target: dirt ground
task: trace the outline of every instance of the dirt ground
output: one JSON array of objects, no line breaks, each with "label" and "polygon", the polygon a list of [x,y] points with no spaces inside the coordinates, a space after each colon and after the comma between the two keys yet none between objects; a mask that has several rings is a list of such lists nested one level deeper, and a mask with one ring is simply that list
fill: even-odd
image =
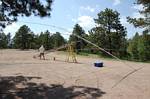
[{"label": "dirt ground", "polygon": [[[78,63],[71,63],[65,62],[67,55],[63,52],[54,52],[46,54],[46,60],[41,60],[33,58],[34,55],[38,54],[38,52],[34,50],[26,51],[21,51],[13,49],[11,50],[0,50],[0,99],[150,99],[150,63],[131,62],[125,61],[121,62],[116,60],[104,59],[99,58],[95,57],[83,56],[77,56]],[[92,64],[97,61],[101,61],[104,63],[104,67],[100,68],[96,67]],[[124,76],[124,80],[117,84]],[[53,57],[57,57],[54,62]],[[136,73],[135,71],[131,68],[137,69]],[[126,78],[125,78],[127,74],[131,74]]]}]

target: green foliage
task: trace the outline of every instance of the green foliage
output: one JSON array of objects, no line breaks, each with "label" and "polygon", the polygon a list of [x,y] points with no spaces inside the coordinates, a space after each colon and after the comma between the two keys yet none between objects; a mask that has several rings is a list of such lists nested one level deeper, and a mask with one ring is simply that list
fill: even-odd
[{"label": "green foliage", "polygon": [[7,48],[7,43],[8,45],[7,41],[8,43],[7,38],[7,37],[4,33],[0,33],[0,48]]},{"label": "green foliage", "polygon": [[116,11],[114,11],[111,9],[106,8],[105,10],[100,12],[99,14],[98,12],[98,18],[96,19],[94,19],[96,24],[97,24],[97,27],[95,27],[89,31],[89,40],[101,47],[102,47],[111,53],[112,53],[121,57],[121,56],[126,54],[126,50],[127,44],[125,36],[126,38],[126,30],[122,24],[120,22],[119,13]]},{"label": "green foliage", "polygon": [[36,37],[36,46],[37,44],[39,48],[41,45],[45,45],[44,46],[46,50],[54,48],[57,48],[65,44],[66,43],[64,38],[62,37],[64,36],[60,36],[62,35],[58,32],[56,32],[56,33],[51,35],[49,31],[44,32],[44,34],[42,31],[40,35]]},{"label": "green foliage", "polygon": [[139,34],[137,32],[136,34],[133,38],[129,43],[128,49],[128,53],[130,53],[132,59],[134,59],[138,60],[139,59],[138,50],[138,46]]},{"label": "green foliage", "polygon": [[139,54],[140,58],[139,56],[140,61],[145,61],[150,60],[150,49],[149,51],[150,47],[150,35],[147,33],[143,33],[143,34],[140,38],[138,44],[138,48]]},{"label": "green foliage", "polygon": [[15,48],[27,49],[31,48],[31,43],[33,40],[33,34],[30,29],[31,28],[27,28],[29,27],[25,25],[21,26],[20,28],[16,33],[14,39],[14,44]]},{"label": "green foliage", "polygon": [[57,48],[65,44],[66,42],[64,38],[62,37],[64,36],[60,36],[62,35],[58,32],[57,32],[51,36],[52,41],[53,45],[53,48]]},{"label": "green foliage", "polygon": [[146,23],[145,24],[145,20],[143,18],[139,18],[139,19],[127,17],[129,23],[135,24],[133,25],[136,27],[144,28]]},{"label": "green foliage", "polygon": [[137,0],[137,4],[142,4],[144,6],[144,10],[142,11],[140,12],[145,14],[150,13],[150,1],[148,0]]},{"label": "green foliage", "polygon": [[109,47],[107,43],[108,42],[109,42],[107,35],[104,33],[106,31],[101,27],[96,27],[94,28],[89,31],[89,35],[88,39],[99,46],[103,46],[104,48],[108,48]]},{"label": "green foliage", "polygon": [[0,32],[0,48],[12,48],[11,35],[9,32],[6,36],[6,34],[2,32],[1,34]]},{"label": "green foliage", "polygon": [[137,18],[139,19],[135,18],[127,17],[129,23],[133,24],[136,27],[144,28],[143,34],[140,36],[136,34],[134,38],[130,41],[128,49],[128,51],[132,57],[132,59],[140,60],[141,61],[145,61],[150,60],[150,35],[148,34],[150,31],[150,1],[148,0],[137,0],[137,3],[135,4],[141,4],[143,5],[143,9],[139,12],[145,16],[144,18]]},{"label": "green foliage", "polygon": [[78,55],[87,56],[89,56],[89,53],[85,52],[79,52]]},{"label": "green foliage", "polygon": [[132,58],[132,59],[142,61],[146,61],[150,60],[150,49],[149,51],[150,47],[150,35],[147,33],[143,33],[140,37],[138,33],[136,33],[136,34],[130,42],[129,41],[128,51],[130,54]]},{"label": "green foliage", "polygon": [[47,16],[51,16],[50,15],[52,0],[1,0],[0,7],[1,8],[0,11],[0,21],[4,21],[2,22],[0,22],[0,27],[4,27],[3,28],[7,25],[12,23],[13,21],[17,21],[17,19],[20,15],[23,16],[27,16],[27,17],[32,15],[37,16],[43,17]]},{"label": "green foliage", "polygon": [[39,39],[39,46],[44,45],[45,49],[47,50],[52,48],[52,40],[50,39],[51,35],[50,37],[50,32],[48,30],[45,32],[40,34]]},{"label": "green foliage", "polygon": [[12,42],[11,37],[11,33],[9,33],[6,35],[7,41],[7,48],[12,48]]},{"label": "green foliage", "polygon": [[85,36],[86,38],[86,36],[85,32],[79,24],[76,24],[74,27],[72,34],[71,36],[70,34],[69,42],[74,42],[76,46],[77,52],[81,51],[78,49],[83,49],[84,48],[86,44],[84,40],[82,40],[75,36],[76,35],[77,35],[84,38]]},{"label": "green foliage", "polygon": [[65,44],[66,42],[62,35],[58,32],[54,33],[56,34],[51,35],[51,34],[48,30],[44,32],[41,32],[40,35],[36,35],[32,32],[31,32],[30,28],[25,25],[24,25],[22,26],[21,26],[19,30],[16,33],[13,39],[13,42],[14,48],[21,49],[37,49],[42,45],[44,46],[46,50],[49,50],[50,49],[59,47]]},{"label": "green foliage", "polygon": [[137,0],[137,3],[135,4],[142,4],[143,5],[143,9],[139,12],[145,16],[144,18],[135,18],[127,17],[128,21],[128,22],[132,24],[136,27],[144,28],[146,32],[147,31],[150,32],[150,0]]}]

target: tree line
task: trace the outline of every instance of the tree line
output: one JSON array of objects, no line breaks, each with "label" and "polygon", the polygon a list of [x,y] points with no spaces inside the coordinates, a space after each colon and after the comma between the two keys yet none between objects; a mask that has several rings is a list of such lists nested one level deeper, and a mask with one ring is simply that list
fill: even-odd
[{"label": "tree line", "polygon": [[[43,45],[47,50],[50,49],[56,48],[66,43],[76,42],[75,43],[75,48],[77,52],[78,53],[83,52],[90,53],[94,53],[106,56],[106,53],[101,52],[89,44],[74,35],[78,35],[86,39],[103,48],[110,53],[115,55],[121,58],[124,58],[132,60],[145,61],[149,61],[150,59],[150,33],[149,35],[150,29],[150,15],[149,17],[150,11],[150,4],[149,0],[137,0],[137,4],[142,4],[143,6],[143,10],[139,12],[145,16],[146,17],[137,19],[135,18],[127,17],[129,23],[133,24],[136,28],[139,27],[144,29],[143,33],[140,36],[138,32],[133,38],[129,39],[127,39],[127,32],[125,27],[121,24],[120,19],[120,13],[111,9],[107,8],[103,11],[101,11],[97,14],[97,18],[94,19],[96,26],[94,27],[86,33],[85,32],[83,28],[78,24],[75,24],[71,35],[70,36],[68,41],[64,39],[61,35],[61,33],[57,32],[55,34],[51,34],[49,31],[41,32],[42,33],[36,35],[32,32],[28,26],[24,25],[20,27],[20,28],[12,39],[10,33],[6,35],[1,31],[0,36],[0,48],[7,48],[28,49],[36,49]],[[42,17],[49,16],[51,16],[50,15],[52,0],[46,0],[46,5],[42,4],[41,0],[38,0],[33,2],[25,1],[13,0],[10,2],[6,1],[8,0],[3,0],[1,4],[1,8],[2,8],[0,16],[0,20],[4,22],[0,22],[1,30],[7,25],[10,24],[14,21],[17,21],[17,17],[20,15],[25,16],[29,16],[33,14],[33,15]],[[11,3],[15,4],[13,6],[9,6],[13,4]],[[19,9],[23,7],[25,9]],[[23,5],[19,5],[21,4],[25,4]],[[5,14],[8,13],[8,15]],[[30,9],[27,8],[29,7]]]},{"label": "tree line", "polygon": [[132,39],[129,40],[128,50],[127,48],[129,55],[130,53],[130,57],[134,60],[146,61],[150,60],[150,34],[144,32],[142,35],[139,35],[137,32],[135,35]]},{"label": "tree line", "polygon": [[53,34],[48,31],[48,30],[44,32],[39,33],[41,34],[36,34],[32,32],[28,26],[24,25],[20,27],[13,38],[11,38],[11,34],[10,33],[6,35],[4,34],[6,33],[0,33],[0,48],[12,48],[25,50],[26,49],[37,49],[42,45],[44,46],[46,50],[53,49],[51,48],[56,48],[60,46],[65,44],[66,42],[66,41],[63,36],[59,32],[53,33]]},{"label": "tree line", "polygon": [[[126,36],[127,32],[125,27],[120,23],[119,13],[116,11],[114,11],[111,9],[106,8],[105,10],[97,14],[98,18],[94,20],[96,24],[96,26],[91,29],[86,36],[82,29],[79,28],[82,34],[78,34],[79,29],[76,32],[76,28],[74,28],[73,33],[75,33],[81,36],[82,37],[84,37],[94,43],[108,51],[108,52],[117,56],[121,58],[125,58],[130,60],[143,61],[150,61],[150,9],[150,1],[148,0],[136,0],[136,2],[135,4],[139,5],[143,5],[143,9],[140,11],[139,12],[145,17],[141,18],[135,18],[127,17],[127,21],[135,26],[135,28],[143,28],[144,30],[141,34],[140,36],[139,33],[136,33],[134,37],[130,39],[127,39]],[[90,48],[91,46],[87,44],[85,44],[81,47],[87,48],[86,47]],[[100,53],[101,55],[105,55],[105,53]],[[90,52],[93,52],[95,50],[90,50]],[[83,43],[83,40],[82,43],[81,42],[80,47]],[[97,51],[93,53],[96,53],[100,51]],[[73,38],[71,35],[70,39]],[[78,27],[78,25],[74,25],[77,27]],[[72,40],[76,40],[78,39],[74,39]]]},{"label": "tree line", "polygon": [[[96,26],[92,28],[92,29],[88,31],[88,34],[85,33],[85,32],[79,24],[76,24],[73,30],[72,34],[69,39],[70,43],[72,41],[76,42],[76,45],[77,53],[82,52],[91,53],[95,53],[100,55],[107,56],[107,54],[103,52],[100,52],[100,51],[84,41],[80,39],[73,35],[75,34],[87,39],[88,40],[97,45],[103,48],[110,53],[120,58],[125,59],[137,61],[149,61],[150,59],[150,35],[148,31],[146,29],[140,36],[137,32],[134,37],[130,39],[127,39],[127,32],[125,27],[121,24],[119,16],[120,14],[116,11],[114,11],[111,9],[106,8],[105,10],[97,14],[98,18],[94,20],[96,24]],[[80,50],[81,49],[83,50]]]},{"label": "tree line", "polygon": [[98,54],[103,56],[107,56],[107,54],[98,50],[91,45],[87,43],[83,40],[75,36],[75,35],[79,35],[80,36],[103,48],[110,53],[117,56],[117,57],[124,58],[132,60],[146,61],[150,60],[150,50],[147,49],[150,49],[150,36],[147,31],[143,31],[143,34],[139,35],[137,32],[134,37],[130,39],[127,39],[127,32],[125,27],[121,24],[119,16],[120,14],[116,11],[114,11],[111,9],[106,8],[105,10],[98,13],[98,18],[94,19],[94,20],[97,25],[90,30],[86,34],[83,28],[78,24],[75,24],[72,33],[67,41],[65,38],[60,34],[62,33],[57,32],[53,34],[48,31],[42,32],[38,34],[33,33],[29,27],[25,25],[21,26],[18,30],[13,38],[11,40],[11,35],[9,32],[6,36],[5,33],[0,33],[0,48],[10,48],[23,49],[21,50],[28,49],[38,49],[43,44],[46,50],[57,48],[67,43],[69,43],[74,42],[76,51],[78,53],[83,53],[81,52],[87,53],[91,53]]}]

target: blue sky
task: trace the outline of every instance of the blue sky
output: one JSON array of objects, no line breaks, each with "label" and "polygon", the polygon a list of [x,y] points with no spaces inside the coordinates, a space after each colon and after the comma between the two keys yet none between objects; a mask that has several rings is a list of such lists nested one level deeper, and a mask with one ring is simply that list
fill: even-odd
[{"label": "blue sky", "polygon": [[[84,29],[86,32],[96,25],[95,24],[93,20],[93,18],[97,18],[97,13],[104,10],[106,8],[110,8],[114,10],[117,10],[120,14],[120,18],[121,22],[127,29],[127,37],[130,38],[136,33],[134,32],[139,32],[142,30],[134,28],[133,26],[126,22],[126,17],[129,16],[137,18],[140,17],[144,17],[138,13],[138,10],[142,9],[142,6],[140,5],[136,5],[134,4],[135,0],[54,0],[52,7],[51,17],[41,18],[32,16],[30,17],[20,17],[18,21],[19,22],[14,23],[6,28],[4,31],[6,33],[11,32],[13,36],[20,26],[24,25],[24,24],[29,26],[32,31],[37,34],[41,32],[41,31],[45,31],[48,30],[53,33],[57,31],[64,33],[67,31],[65,31],[48,26],[37,25],[35,24],[27,23],[25,22],[30,22],[37,23],[54,25],[60,27],[62,27],[66,29],[71,32],[73,27],[76,23],[80,24]],[[67,39],[69,37],[65,35],[64,35]]]}]

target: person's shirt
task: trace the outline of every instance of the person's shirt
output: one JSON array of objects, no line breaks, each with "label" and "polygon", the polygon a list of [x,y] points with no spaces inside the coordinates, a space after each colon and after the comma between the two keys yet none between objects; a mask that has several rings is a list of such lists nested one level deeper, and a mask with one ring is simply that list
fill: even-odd
[{"label": "person's shirt", "polygon": [[40,54],[41,53],[44,53],[45,50],[43,46],[42,45],[39,49]]}]

